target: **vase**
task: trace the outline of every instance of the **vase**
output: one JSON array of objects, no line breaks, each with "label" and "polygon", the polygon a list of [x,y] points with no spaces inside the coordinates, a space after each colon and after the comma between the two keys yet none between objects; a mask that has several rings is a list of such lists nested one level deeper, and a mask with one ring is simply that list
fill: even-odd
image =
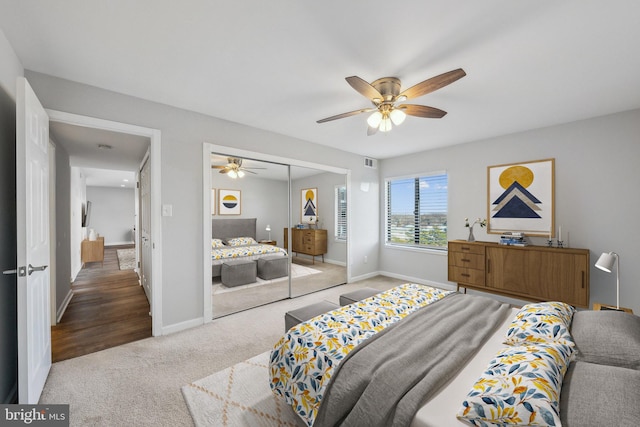
[{"label": "vase", "polygon": [[475,238],[473,232],[473,226],[470,226],[469,229],[469,234],[467,240],[467,241],[471,242],[475,241]]},{"label": "vase", "polygon": [[89,240],[91,241],[95,241],[97,239],[97,235],[94,229],[90,229],[89,232]]}]

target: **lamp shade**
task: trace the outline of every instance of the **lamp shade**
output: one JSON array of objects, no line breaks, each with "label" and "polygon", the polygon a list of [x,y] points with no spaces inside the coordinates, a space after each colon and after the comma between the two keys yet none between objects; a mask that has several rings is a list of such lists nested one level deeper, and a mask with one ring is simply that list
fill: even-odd
[{"label": "lamp shade", "polygon": [[265,231],[266,231],[270,232],[271,230],[271,228],[269,224],[268,224],[265,229]]},{"label": "lamp shade", "polygon": [[602,253],[595,265],[599,269],[609,273],[611,273],[617,257],[617,254],[612,252],[607,253]]}]

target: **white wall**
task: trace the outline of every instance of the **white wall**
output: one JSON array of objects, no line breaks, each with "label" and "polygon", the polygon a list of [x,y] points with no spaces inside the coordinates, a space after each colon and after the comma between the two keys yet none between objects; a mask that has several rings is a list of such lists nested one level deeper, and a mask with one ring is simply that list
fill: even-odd
[{"label": "white wall", "polygon": [[[638,162],[640,158],[640,109],[606,116],[444,148],[381,161],[381,178],[425,172],[446,170],[449,177],[449,239],[466,239],[467,233],[463,218],[487,217],[487,189],[486,178],[487,166],[551,158],[555,158],[555,205],[556,225],[562,225],[563,235],[570,234],[569,243],[571,247],[591,249],[590,289],[591,302],[615,304],[615,274],[604,273],[592,266],[603,251],[616,251],[621,257],[621,304],[640,313],[640,286],[636,285],[640,274],[640,263],[634,262],[640,235],[638,225],[640,208]],[[380,269],[394,274],[447,283],[447,255],[388,248],[381,244]],[[476,225],[474,233],[477,240],[499,241],[499,235],[489,235]],[[534,244],[544,244],[544,238],[533,238]]]},{"label": "white wall", "polygon": [[71,167],[70,178],[70,238],[71,260],[71,282],[73,282],[80,271],[82,267],[81,254],[81,242],[86,236],[86,229],[82,227],[82,207],[86,202],[86,178],[82,172],[81,168],[75,167]]},{"label": "white wall", "polygon": [[[268,233],[265,229],[267,224],[271,226],[271,239],[277,241],[278,246],[283,247],[283,230],[288,220],[288,184],[284,181],[265,179],[247,174],[242,178],[233,179],[215,170],[212,173],[212,188],[220,189],[241,190],[241,215],[219,215],[218,205],[216,207],[216,214],[212,218],[256,218],[256,239],[263,240],[268,239]],[[281,166],[285,171],[287,166]],[[216,195],[216,203],[218,204],[218,199]]]},{"label": "white wall", "polygon": [[133,188],[102,187],[90,186],[86,186],[86,200],[91,202],[91,212],[87,229],[94,229],[99,235],[104,237],[104,241],[105,245],[115,245],[130,244],[134,243],[133,236],[133,228],[135,224],[135,192]]},{"label": "white wall", "polygon": [[[173,205],[173,216],[162,218],[163,263],[162,267],[163,281],[163,327],[167,327],[202,318],[204,305],[202,288],[204,267],[202,250],[203,194],[202,160],[204,142],[327,165],[352,170],[351,179],[355,190],[351,195],[351,215],[359,220],[354,222],[350,230],[353,241],[351,248],[354,260],[361,260],[367,254],[369,263],[354,261],[351,272],[356,277],[376,273],[378,252],[379,194],[373,184],[368,191],[359,190],[361,182],[378,183],[377,171],[364,168],[361,156],[238,124],[53,77],[28,71],[27,76],[36,94],[46,108],[137,125],[160,130],[162,134],[162,200],[155,202]],[[343,144],[348,147],[349,141],[344,140]]]},{"label": "white wall", "polygon": [[324,255],[325,261],[332,262],[342,265],[346,265],[346,242],[342,241],[336,241],[335,237],[335,185],[346,185],[346,176],[333,173],[324,173],[307,177],[292,182],[292,198],[293,224],[298,224],[301,220],[301,190],[308,188],[317,188],[318,204],[318,215],[320,227],[326,229],[328,241],[327,254]]}]

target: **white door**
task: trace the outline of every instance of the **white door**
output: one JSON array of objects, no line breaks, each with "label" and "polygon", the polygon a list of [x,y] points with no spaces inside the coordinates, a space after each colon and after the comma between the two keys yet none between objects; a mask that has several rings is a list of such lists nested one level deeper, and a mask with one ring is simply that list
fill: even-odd
[{"label": "white door", "polygon": [[152,289],[151,284],[152,278],[151,274],[152,270],[152,255],[153,245],[151,241],[151,189],[150,160],[148,157],[140,171],[140,214],[141,258],[141,282],[150,303],[152,302]]},{"label": "white door", "polygon": [[19,78],[17,85],[17,124],[16,143],[17,255],[18,275],[17,279],[18,349],[18,374],[19,404],[36,404],[39,399],[51,366],[50,302],[49,249],[50,240],[49,227],[49,161],[48,157],[49,137],[49,127],[48,116],[25,78]]}]

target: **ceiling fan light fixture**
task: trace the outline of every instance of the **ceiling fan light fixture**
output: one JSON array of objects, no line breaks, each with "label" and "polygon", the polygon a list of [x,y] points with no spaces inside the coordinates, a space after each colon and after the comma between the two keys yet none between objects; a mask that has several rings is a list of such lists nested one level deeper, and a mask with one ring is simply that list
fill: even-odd
[{"label": "ceiling fan light fixture", "polygon": [[238,173],[235,170],[231,169],[233,170],[229,170],[227,173],[228,176],[234,179],[238,177]]},{"label": "ceiling fan light fixture", "polygon": [[379,130],[382,132],[387,132],[391,130],[392,128],[392,122],[388,115],[386,115],[382,120],[379,125]]},{"label": "ceiling fan light fixture", "polygon": [[368,125],[373,128],[378,128],[383,118],[383,116],[381,112],[380,111],[376,111],[372,114],[371,114],[367,120]]},{"label": "ceiling fan light fixture", "polygon": [[404,122],[406,118],[406,113],[400,109],[395,108],[390,112],[389,116],[393,123],[397,126]]},{"label": "ceiling fan light fixture", "polygon": [[244,177],[245,173],[241,170],[238,170],[237,172],[237,176],[240,178]]}]

